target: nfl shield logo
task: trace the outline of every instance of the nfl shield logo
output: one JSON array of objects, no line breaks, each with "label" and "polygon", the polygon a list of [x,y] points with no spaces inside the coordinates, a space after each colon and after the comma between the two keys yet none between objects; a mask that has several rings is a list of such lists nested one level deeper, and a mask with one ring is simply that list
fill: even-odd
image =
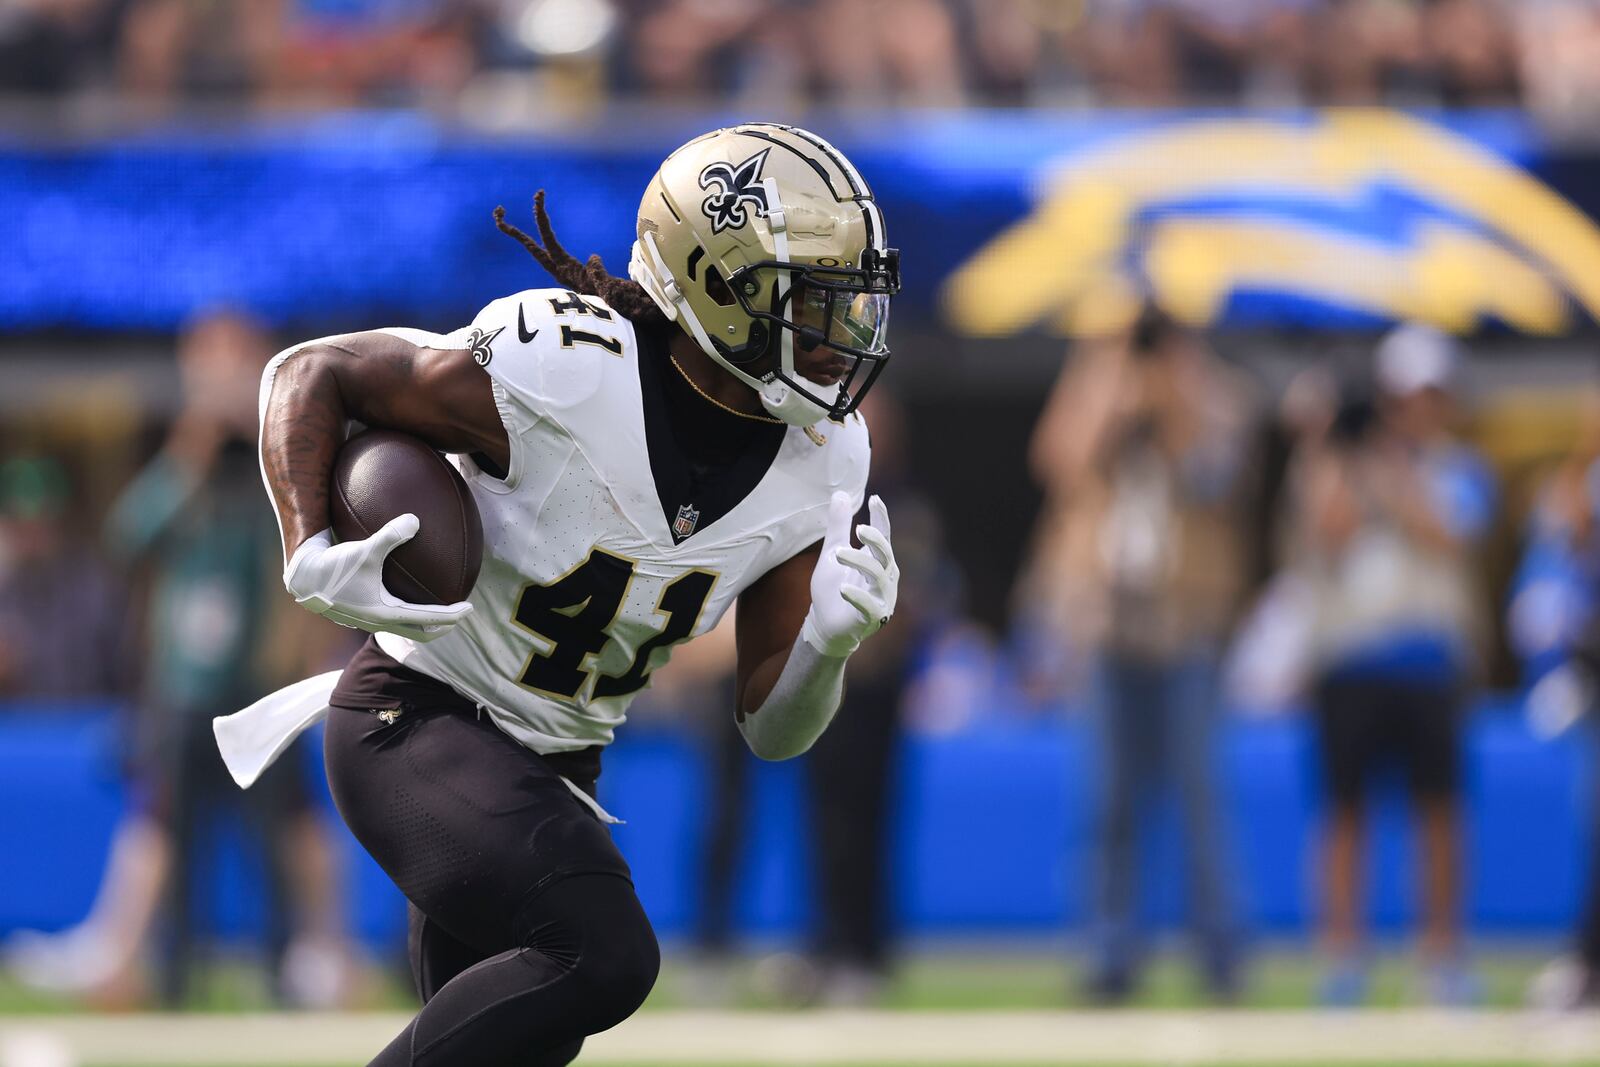
[{"label": "nfl shield logo", "polygon": [[691,504],[685,504],[680,507],[672,527],[673,535],[680,540],[686,538],[694,532],[700,513]]}]

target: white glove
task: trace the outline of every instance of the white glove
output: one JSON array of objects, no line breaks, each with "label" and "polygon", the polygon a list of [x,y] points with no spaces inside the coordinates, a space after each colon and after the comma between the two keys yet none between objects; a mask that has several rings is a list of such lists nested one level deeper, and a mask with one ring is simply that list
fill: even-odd
[{"label": "white glove", "polygon": [[864,549],[850,547],[851,505],[847,493],[835,492],[830,500],[826,536],[811,581],[812,603],[801,629],[803,639],[825,656],[840,657],[851,655],[865,638],[878,631],[894,612],[900,574],[889,539],[890,523],[882,498],[873,495],[869,502],[869,523],[857,526],[855,532]]},{"label": "white glove", "polygon": [[420,522],[413,513],[396,516],[367,539],[334,544],[331,528],[308,538],[294,553],[284,572],[284,584],[298,604],[341,625],[372,632],[384,631],[425,642],[441,636],[472,611],[472,605],[465,601],[443,606],[411,604],[394,597],[382,584],[382,568],[389,553],[416,535]]}]

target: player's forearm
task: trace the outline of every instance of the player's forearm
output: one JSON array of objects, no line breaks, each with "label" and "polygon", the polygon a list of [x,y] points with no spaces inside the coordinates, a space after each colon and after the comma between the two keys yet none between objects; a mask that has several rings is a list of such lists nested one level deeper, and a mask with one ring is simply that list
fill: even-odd
[{"label": "player's forearm", "polygon": [[260,456],[264,477],[280,521],[286,560],[307,539],[329,527],[329,484],[335,456],[345,437],[349,417],[336,374],[322,352],[310,349],[269,365],[266,374],[271,376],[269,398],[262,421]]},{"label": "player's forearm", "polygon": [[[768,760],[785,760],[802,754],[809,749],[827,728],[838,708],[842,697],[846,657],[824,655],[802,638],[797,637],[768,691],[755,707],[742,706],[739,727],[751,751],[760,758]],[[759,693],[754,678],[745,699],[752,702]]]}]

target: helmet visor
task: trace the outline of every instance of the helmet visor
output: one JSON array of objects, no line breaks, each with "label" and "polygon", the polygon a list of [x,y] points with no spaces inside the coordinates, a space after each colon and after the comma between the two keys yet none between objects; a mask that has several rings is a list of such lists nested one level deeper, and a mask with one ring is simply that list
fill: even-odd
[{"label": "helmet visor", "polygon": [[885,351],[890,298],[884,293],[856,293],[852,298],[835,300],[828,328],[828,339],[832,342],[836,339],[851,347],[874,353]]},{"label": "helmet visor", "polygon": [[821,332],[820,341],[829,347],[853,354],[878,355],[887,351],[887,332],[890,296],[886,293],[862,291],[843,284],[818,284],[814,276],[801,283],[800,309],[797,318],[800,325],[811,326]]},{"label": "helmet visor", "polygon": [[[890,299],[900,290],[898,250],[866,250],[859,265],[840,266],[768,260],[751,264],[730,275],[730,286],[741,307],[754,319],[769,324],[774,346],[780,330],[793,338],[793,366],[786,368],[780,365],[767,372],[827,411],[830,417],[841,418],[853,411],[890,358],[887,337]],[[763,309],[750,300],[764,289],[760,272],[772,270],[787,280],[771,288],[772,303]],[[824,382],[838,393],[831,400],[818,395],[817,386]]]}]

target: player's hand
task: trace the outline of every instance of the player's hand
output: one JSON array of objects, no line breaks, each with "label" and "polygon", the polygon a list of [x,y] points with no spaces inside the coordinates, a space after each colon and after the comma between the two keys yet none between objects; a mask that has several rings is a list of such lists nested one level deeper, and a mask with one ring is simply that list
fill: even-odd
[{"label": "player's hand", "polygon": [[830,499],[827,530],[817,565],[811,579],[812,603],[800,631],[806,641],[825,656],[847,657],[868,637],[883,626],[894,613],[900,574],[889,538],[891,525],[882,499],[874,495],[869,502],[869,523],[856,526],[855,533],[864,548],[852,548],[850,538],[851,507],[848,495],[838,491]]},{"label": "player's hand", "polygon": [[284,572],[284,584],[298,604],[336,623],[370,632],[388,632],[426,643],[444,634],[472,611],[472,605],[465,601],[443,606],[414,604],[396,598],[382,585],[382,567],[390,551],[414,537],[420,525],[416,515],[400,514],[366,539],[334,544],[331,528],[309,538],[295,551]]}]

